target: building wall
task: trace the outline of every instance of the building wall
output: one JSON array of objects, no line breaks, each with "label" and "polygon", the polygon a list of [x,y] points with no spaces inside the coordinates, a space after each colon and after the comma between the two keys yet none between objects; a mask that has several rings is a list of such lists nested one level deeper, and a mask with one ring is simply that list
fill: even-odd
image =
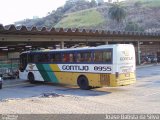
[{"label": "building wall", "polygon": [[[156,44],[152,45],[141,45],[140,47],[141,55],[145,56],[148,55],[153,55],[157,56],[157,52],[160,52],[160,45],[159,44]],[[157,41],[157,43],[158,43],[158,42]]]}]

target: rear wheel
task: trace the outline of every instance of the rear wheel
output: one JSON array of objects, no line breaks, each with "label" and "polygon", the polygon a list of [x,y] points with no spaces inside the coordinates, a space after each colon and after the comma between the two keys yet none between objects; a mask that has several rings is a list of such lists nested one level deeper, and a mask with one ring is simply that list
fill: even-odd
[{"label": "rear wheel", "polygon": [[89,83],[87,78],[84,76],[80,76],[77,81],[77,83],[80,88],[81,89],[86,90],[90,89]]},{"label": "rear wheel", "polygon": [[34,82],[35,84],[35,79],[33,73],[29,73],[28,76],[28,78],[29,82],[33,84]]}]

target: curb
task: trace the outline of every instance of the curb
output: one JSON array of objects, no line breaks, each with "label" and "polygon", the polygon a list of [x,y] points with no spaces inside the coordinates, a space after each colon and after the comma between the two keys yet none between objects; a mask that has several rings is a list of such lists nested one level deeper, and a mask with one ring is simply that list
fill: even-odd
[{"label": "curb", "polygon": [[137,64],[136,69],[148,67],[155,66],[160,66],[160,64],[150,64],[146,65],[138,65]]}]

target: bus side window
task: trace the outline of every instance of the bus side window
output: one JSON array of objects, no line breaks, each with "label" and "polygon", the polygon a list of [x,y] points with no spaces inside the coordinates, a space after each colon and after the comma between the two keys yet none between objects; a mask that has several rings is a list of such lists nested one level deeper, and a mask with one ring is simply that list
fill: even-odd
[{"label": "bus side window", "polygon": [[38,62],[48,62],[49,60],[49,54],[47,53],[40,53],[42,54],[38,54]]},{"label": "bus side window", "polygon": [[73,53],[73,62],[76,62],[77,57],[76,53]]},{"label": "bus side window", "polygon": [[28,54],[28,62],[33,63],[38,62],[38,59],[39,55],[37,54],[30,53],[32,54]]},{"label": "bus side window", "polygon": [[37,62],[42,63],[40,62],[44,62],[44,57],[43,53],[37,54],[38,55],[37,59],[38,57],[37,61],[38,60]]},{"label": "bus side window", "polygon": [[73,54],[70,53],[69,56],[69,62],[74,62],[73,58]]},{"label": "bus side window", "polygon": [[70,60],[70,54],[66,53],[64,53],[62,59],[63,57],[63,62],[69,62]]},{"label": "bus side window", "polygon": [[34,55],[32,54],[28,54],[28,62],[33,63],[34,61]]},{"label": "bus side window", "polygon": [[69,55],[70,59],[69,62],[76,62],[76,54],[74,53],[70,53]]},{"label": "bus side window", "polygon": [[103,62],[110,62],[111,64],[112,60],[112,52],[110,51],[104,51],[103,54]]},{"label": "bus side window", "polygon": [[55,62],[55,54],[51,53],[50,56],[50,62]]},{"label": "bus side window", "polygon": [[34,60],[32,61],[37,62],[39,61],[39,54],[35,54],[33,56]]},{"label": "bus side window", "polygon": [[57,62],[61,62],[62,61],[61,58],[61,54],[60,53],[56,53],[55,56],[55,61]]},{"label": "bus side window", "polygon": [[87,62],[91,62],[92,60],[91,61],[92,56],[91,52],[87,52],[85,56],[85,61]]},{"label": "bus side window", "polygon": [[81,54],[79,52],[77,55],[77,61],[75,62],[81,62]]},{"label": "bus side window", "polygon": [[48,53],[44,53],[43,56],[43,62],[48,62],[49,60],[49,54]]},{"label": "bus side window", "polygon": [[81,52],[77,54],[77,62],[84,62],[85,60],[84,53]]},{"label": "bus side window", "polygon": [[101,51],[95,51],[94,54],[94,62],[102,62],[103,54],[103,52]]},{"label": "bus side window", "polygon": [[59,53],[51,53],[50,56],[51,62],[61,62],[61,54]]},{"label": "bus side window", "polygon": [[62,57],[63,62],[75,62],[76,60],[76,54],[74,53],[64,53],[63,52]]},{"label": "bus side window", "polygon": [[94,62],[102,62],[111,63],[112,61],[112,52],[109,50],[105,50],[103,51],[95,51],[94,54]]},{"label": "bus side window", "polygon": [[91,62],[91,52],[80,52],[82,53],[78,53],[77,56],[77,62]]}]

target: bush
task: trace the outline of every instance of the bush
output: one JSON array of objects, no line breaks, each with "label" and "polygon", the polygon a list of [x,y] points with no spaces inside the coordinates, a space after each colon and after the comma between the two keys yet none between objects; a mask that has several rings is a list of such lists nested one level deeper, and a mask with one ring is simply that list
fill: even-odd
[{"label": "bush", "polygon": [[139,1],[138,1],[137,2],[136,1],[134,5],[135,7],[139,7],[143,4]]},{"label": "bush", "polygon": [[143,31],[145,30],[141,27],[139,27],[137,23],[131,22],[129,22],[126,24],[125,31]]}]

